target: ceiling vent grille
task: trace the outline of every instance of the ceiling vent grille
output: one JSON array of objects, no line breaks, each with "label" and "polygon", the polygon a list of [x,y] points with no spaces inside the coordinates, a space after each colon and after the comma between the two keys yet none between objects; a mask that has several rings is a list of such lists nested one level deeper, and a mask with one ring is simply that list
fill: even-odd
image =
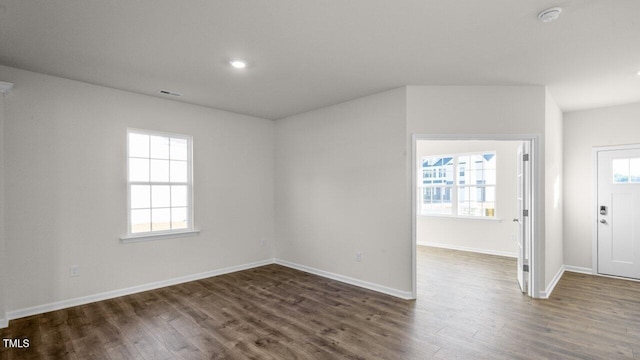
[{"label": "ceiling vent grille", "polygon": [[165,90],[160,90],[159,93],[165,95],[169,95],[179,97],[183,95],[181,94],[176,92]]}]

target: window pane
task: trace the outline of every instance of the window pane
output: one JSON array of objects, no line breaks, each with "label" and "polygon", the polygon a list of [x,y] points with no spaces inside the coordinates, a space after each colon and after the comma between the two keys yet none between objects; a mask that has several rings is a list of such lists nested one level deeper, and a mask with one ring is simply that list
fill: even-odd
[{"label": "window pane", "polygon": [[145,209],[143,210],[131,210],[131,233],[149,232],[151,230],[150,219],[151,221],[150,213],[150,209]]},{"label": "window pane", "polygon": [[458,191],[458,215],[466,216],[470,216],[469,193],[469,188],[465,187],[463,188],[459,188]]},{"label": "window pane", "polygon": [[493,153],[486,153],[482,155],[484,160],[483,167],[485,169],[496,169],[496,155]]},{"label": "window pane", "polygon": [[142,181],[144,182],[149,181],[149,160],[145,159],[141,159],[129,158],[129,181],[135,182]]},{"label": "window pane", "polygon": [[175,186],[171,186],[171,206],[174,207],[179,207],[186,206],[188,205],[187,198],[187,186],[179,185],[173,185]]},{"label": "window pane", "polygon": [[454,171],[453,162],[454,164],[453,158],[451,157],[446,157],[445,159],[444,157],[443,168],[443,184],[452,185],[453,185]]},{"label": "window pane", "polygon": [[485,190],[485,201],[490,202],[495,202],[496,190],[496,188],[494,187],[486,187]]},{"label": "window pane", "polygon": [[150,152],[151,158],[162,159],[169,159],[169,138],[161,136],[150,136]]},{"label": "window pane", "polygon": [[423,190],[422,213],[425,214],[440,214],[440,204],[436,203],[435,206],[433,202],[434,192],[434,188],[429,187],[425,187]]},{"label": "window pane", "polygon": [[469,166],[468,167],[469,157],[467,156],[459,156],[458,159],[458,184],[461,185],[468,184],[468,180]]},{"label": "window pane", "polygon": [[169,160],[151,160],[151,182],[169,182]]},{"label": "window pane", "polygon": [[149,136],[143,134],[129,133],[129,157],[136,157],[149,158]]},{"label": "window pane", "polygon": [[171,213],[172,229],[182,229],[187,228],[187,209],[186,207],[182,207],[180,208],[173,208],[171,209]]},{"label": "window pane", "polygon": [[167,230],[171,230],[170,217],[170,209],[166,208],[167,209],[152,209],[152,230],[154,231]]},{"label": "window pane", "polygon": [[469,215],[474,216],[482,216],[482,202],[485,196],[485,188],[481,187],[469,187]]},{"label": "window pane", "polygon": [[485,188],[483,207],[484,211],[483,216],[494,217],[495,215],[495,207],[496,191],[495,187],[490,186]]},{"label": "window pane", "polygon": [[169,207],[171,206],[170,190],[170,186],[166,185],[153,185],[151,191],[151,201],[152,199],[151,206],[152,208]]},{"label": "window pane", "polygon": [[640,183],[640,158],[632,158],[634,159],[630,159],[630,182],[633,183]]},{"label": "window pane", "polygon": [[489,185],[495,185],[496,183],[496,170],[485,170],[483,176],[484,184]]},{"label": "window pane", "polygon": [[489,202],[484,202],[483,205],[484,212],[482,215],[482,216],[493,217],[495,216],[495,203]]},{"label": "window pane", "polygon": [[470,156],[471,160],[470,161],[474,168],[475,169],[481,169],[483,165],[484,159],[482,155],[478,154],[474,154]]},{"label": "window pane", "polygon": [[442,190],[442,207],[441,214],[446,215],[452,215],[453,213],[452,192],[452,188],[450,187],[444,187],[440,190]]},{"label": "window pane", "polygon": [[629,159],[615,159],[612,161],[613,173],[613,183],[629,183]]},{"label": "window pane", "polygon": [[475,180],[474,184],[478,185],[479,184],[484,184],[484,172],[482,169],[478,169],[474,171],[475,173],[476,174],[474,176]]},{"label": "window pane", "polygon": [[187,182],[188,178],[187,161],[170,161],[170,182]]},{"label": "window pane", "polygon": [[170,141],[170,158],[173,160],[187,160],[188,153],[187,140],[183,139],[171,138]]},{"label": "window pane", "polygon": [[146,185],[131,185],[131,196],[130,194],[131,207],[132,209],[141,208],[150,208],[150,186]]}]

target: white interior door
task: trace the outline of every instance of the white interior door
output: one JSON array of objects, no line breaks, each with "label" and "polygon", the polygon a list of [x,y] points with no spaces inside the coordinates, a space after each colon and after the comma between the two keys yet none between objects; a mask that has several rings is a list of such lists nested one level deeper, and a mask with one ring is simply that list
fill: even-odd
[{"label": "white interior door", "polygon": [[597,153],[597,247],[597,272],[603,274],[640,279],[640,144],[638,147],[618,150],[602,150]]},{"label": "white interior door", "polygon": [[517,224],[518,228],[516,233],[518,258],[517,256],[517,279],[522,292],[528,293],[529,265],[529,250],[528,252],[530,238],[528,228],[530,218],[528,213],[530,201],[529,197],[530,191],[530,179],[528,143],[524,142],[518,147],[517,156],[517,216],[512,220]]}]

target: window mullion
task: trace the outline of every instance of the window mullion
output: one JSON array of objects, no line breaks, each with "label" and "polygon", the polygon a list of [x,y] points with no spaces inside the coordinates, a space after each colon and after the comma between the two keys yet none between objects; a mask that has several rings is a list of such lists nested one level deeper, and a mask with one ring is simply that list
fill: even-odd
[{"label": "window mullion", "polygon": [[454,156],[454,179],[452,189],[453,194],[452,195],[452,215],[458,215],[458,181],[459,177],[458,156]]}]

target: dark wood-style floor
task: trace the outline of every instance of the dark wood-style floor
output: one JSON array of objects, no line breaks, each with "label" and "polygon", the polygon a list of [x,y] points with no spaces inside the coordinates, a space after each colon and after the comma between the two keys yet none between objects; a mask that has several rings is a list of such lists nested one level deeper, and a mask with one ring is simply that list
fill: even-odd
[{"label": "dark wood-style floor", "polygon": [[570,273],[566,273],[549,300],[533,300],[521,294],[516,286],[514,259],[421,247],[419,251],[419,296],[417,301],[406,301],[276,265],[272,265],[11,321],[9,328],[0,331],[1,338],[30,338],[29,349],[10,349],[0,346],[0,359],[50,358],[55,359],[429,359],[609,359],[640,358],[640,283]]}]

